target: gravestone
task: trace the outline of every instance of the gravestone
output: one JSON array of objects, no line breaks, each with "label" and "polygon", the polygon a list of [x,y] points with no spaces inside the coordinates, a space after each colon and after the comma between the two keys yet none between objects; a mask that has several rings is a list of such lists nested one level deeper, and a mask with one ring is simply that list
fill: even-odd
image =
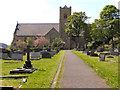
[{"label": "gravestone", "polygon": [[74,48],[75,52],[77,49],[78,48]]},{"label": "gravestone", "polygon": [[0,59],[2,59],[2,52],[0,52]]},{"label": "gravestone", "polygon": [[51,55],[52,56],[54,55],[57,54],[57,50],[52,50],[49,52]]},{"label": "gravestone", "polygon": [[57,53],[57,50],[51,50],[51,52],[53,52]]},{"label": "gravestone", "polygon": [[99,61],[105,61],[105,54],[104,53],[100,53],[99,56]]},{"label": "gravestone", "polygon": [[51,58],[51,54],[47,52],[42,52],[42,58]]},{"label": "gravestone", "polygon": [[31,73],[35,71],[36,70],[38,69],[34,67],[33,68],[30,60],[30,55],[31,49],[30,51],[30,46],[27,46],[27,51],[26,49],[27,53],[27,61],[25,61],[25,63],[23,67],[15,69],[10,71],[10,74],[19,73]]},{"label": "gravestone", "polygon": [[7,59],[8,58],[8,54],[6,53],[0,52],[0,59]]},{"label": "gravestone", "polygon": [[98,54],[96,53],[91,53],[90,56],[98,57]]},{"label": "gravestone", "polygon": [[119,52],[115,52],[111,51],[110,54],[115,56],[119,56]]},{"label": "gravestone", "polygon": [[16,60],[23,60],[23,54],[17,53],[12,53],[11,58],[11,59]]},{"label": "gravestone", "polygon": [[87,53],[89,51],[84,51],[81,53]]},{"label": "gravestone", "polygon": [[40,52],[31,52],[31,59],[40,59]]}]

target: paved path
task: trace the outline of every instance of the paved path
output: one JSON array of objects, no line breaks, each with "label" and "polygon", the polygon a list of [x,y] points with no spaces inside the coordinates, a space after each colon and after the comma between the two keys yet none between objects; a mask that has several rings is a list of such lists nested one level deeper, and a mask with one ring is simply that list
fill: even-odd
[{"label": "paved path", "polygon": [[105,81],[100,78],[92,69],[85,64],[84,63],[84,62],[69,50],[68,50],[64,53],[66,53],[65,57],[64,70],[64,71],[61,78],[60,84],[60,88],[109,88],[105,83]]}]

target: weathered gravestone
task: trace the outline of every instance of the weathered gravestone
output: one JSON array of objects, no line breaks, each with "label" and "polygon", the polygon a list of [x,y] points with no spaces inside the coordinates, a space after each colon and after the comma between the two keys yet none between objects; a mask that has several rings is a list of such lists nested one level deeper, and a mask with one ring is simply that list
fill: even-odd
[{"label": "weathered gravestone", "polygon": [[16,60],[23,60],[23,54],[19,53],[12,53],[11,58],[11,59]]},{"label": "weathered gravestone", "polygon": [[51,54],[48,52],[42,52],[42,58],[51,58]]},{"label": "weathered gravestone", "polygon": [[40,59],[40,52],[31,52],[31,59]]},{"label": "weathered gravestone", "polygon": [[50,56],[55,56],[53,55],[57,54],[57,50],[51,50],[49,53],[52,55]]},{"label": "weathered gravestone", "polygon": [[0,59],[7,59],[8,58],[8,54],[6,53],[0,52]]},{"label": "weathered gravestone", "polygon": [[105,54],[104,53],[100,53],[99,56],[99,61],[105,61]]},{"label": "weathered gravestone", "polygon": [[75,52],[77,49],[78,48],[74,48]]},{"label": "weathered gravestone", "polygon": [[0,59],[2,59],[2,52],[0,52]]},{"label": "weathered gravestone", "polygon": [[15,69],[10,71],[10,74],[19,73],[31,73],[35,71],[36,70],[38,69],[34,67],[33,68],[30,60],[30,53],[31,49],[30,51],[30,46],[27,46],[27,51],[26,49],[27,53],[27,61],[25,61],[25,63],[23,67]]},{"label": "weathered gravestone", "polygon": [[82,53],[87,53],[89,51],[85,50],[87,51],[83,51]]},{"label": "weathered gravestone", "polygon": [[119,56],[119,52],[115,52],[111,51],[110,54],[115,56]]}]

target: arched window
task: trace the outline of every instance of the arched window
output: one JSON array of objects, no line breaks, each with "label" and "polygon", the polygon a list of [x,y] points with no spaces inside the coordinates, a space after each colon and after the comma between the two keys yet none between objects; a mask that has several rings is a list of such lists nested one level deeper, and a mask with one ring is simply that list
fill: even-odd
[{"label": "arched window", "polygon": [[64,18],[67,18],[67,14],[64,14]]}]

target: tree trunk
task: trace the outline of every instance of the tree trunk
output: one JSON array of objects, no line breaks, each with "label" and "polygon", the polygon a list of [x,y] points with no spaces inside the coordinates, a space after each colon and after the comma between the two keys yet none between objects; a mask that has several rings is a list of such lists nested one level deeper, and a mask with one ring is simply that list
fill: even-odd
[{"label": "tree trunk", "polygon": [[[118,50],[120,53],[120,42],[118,45]],[[119,42],[120,41],[120,37],[118,37]]]},{"label": "tree trunk", "polygon": [[78,51],[79,47],[79,36],[77,36],[77,44],[76,42],[77,46],[76,45]]},{"label": "tree trunk", "polygon": [[112,48],[114,52],[114,41],[112,37]]}]

